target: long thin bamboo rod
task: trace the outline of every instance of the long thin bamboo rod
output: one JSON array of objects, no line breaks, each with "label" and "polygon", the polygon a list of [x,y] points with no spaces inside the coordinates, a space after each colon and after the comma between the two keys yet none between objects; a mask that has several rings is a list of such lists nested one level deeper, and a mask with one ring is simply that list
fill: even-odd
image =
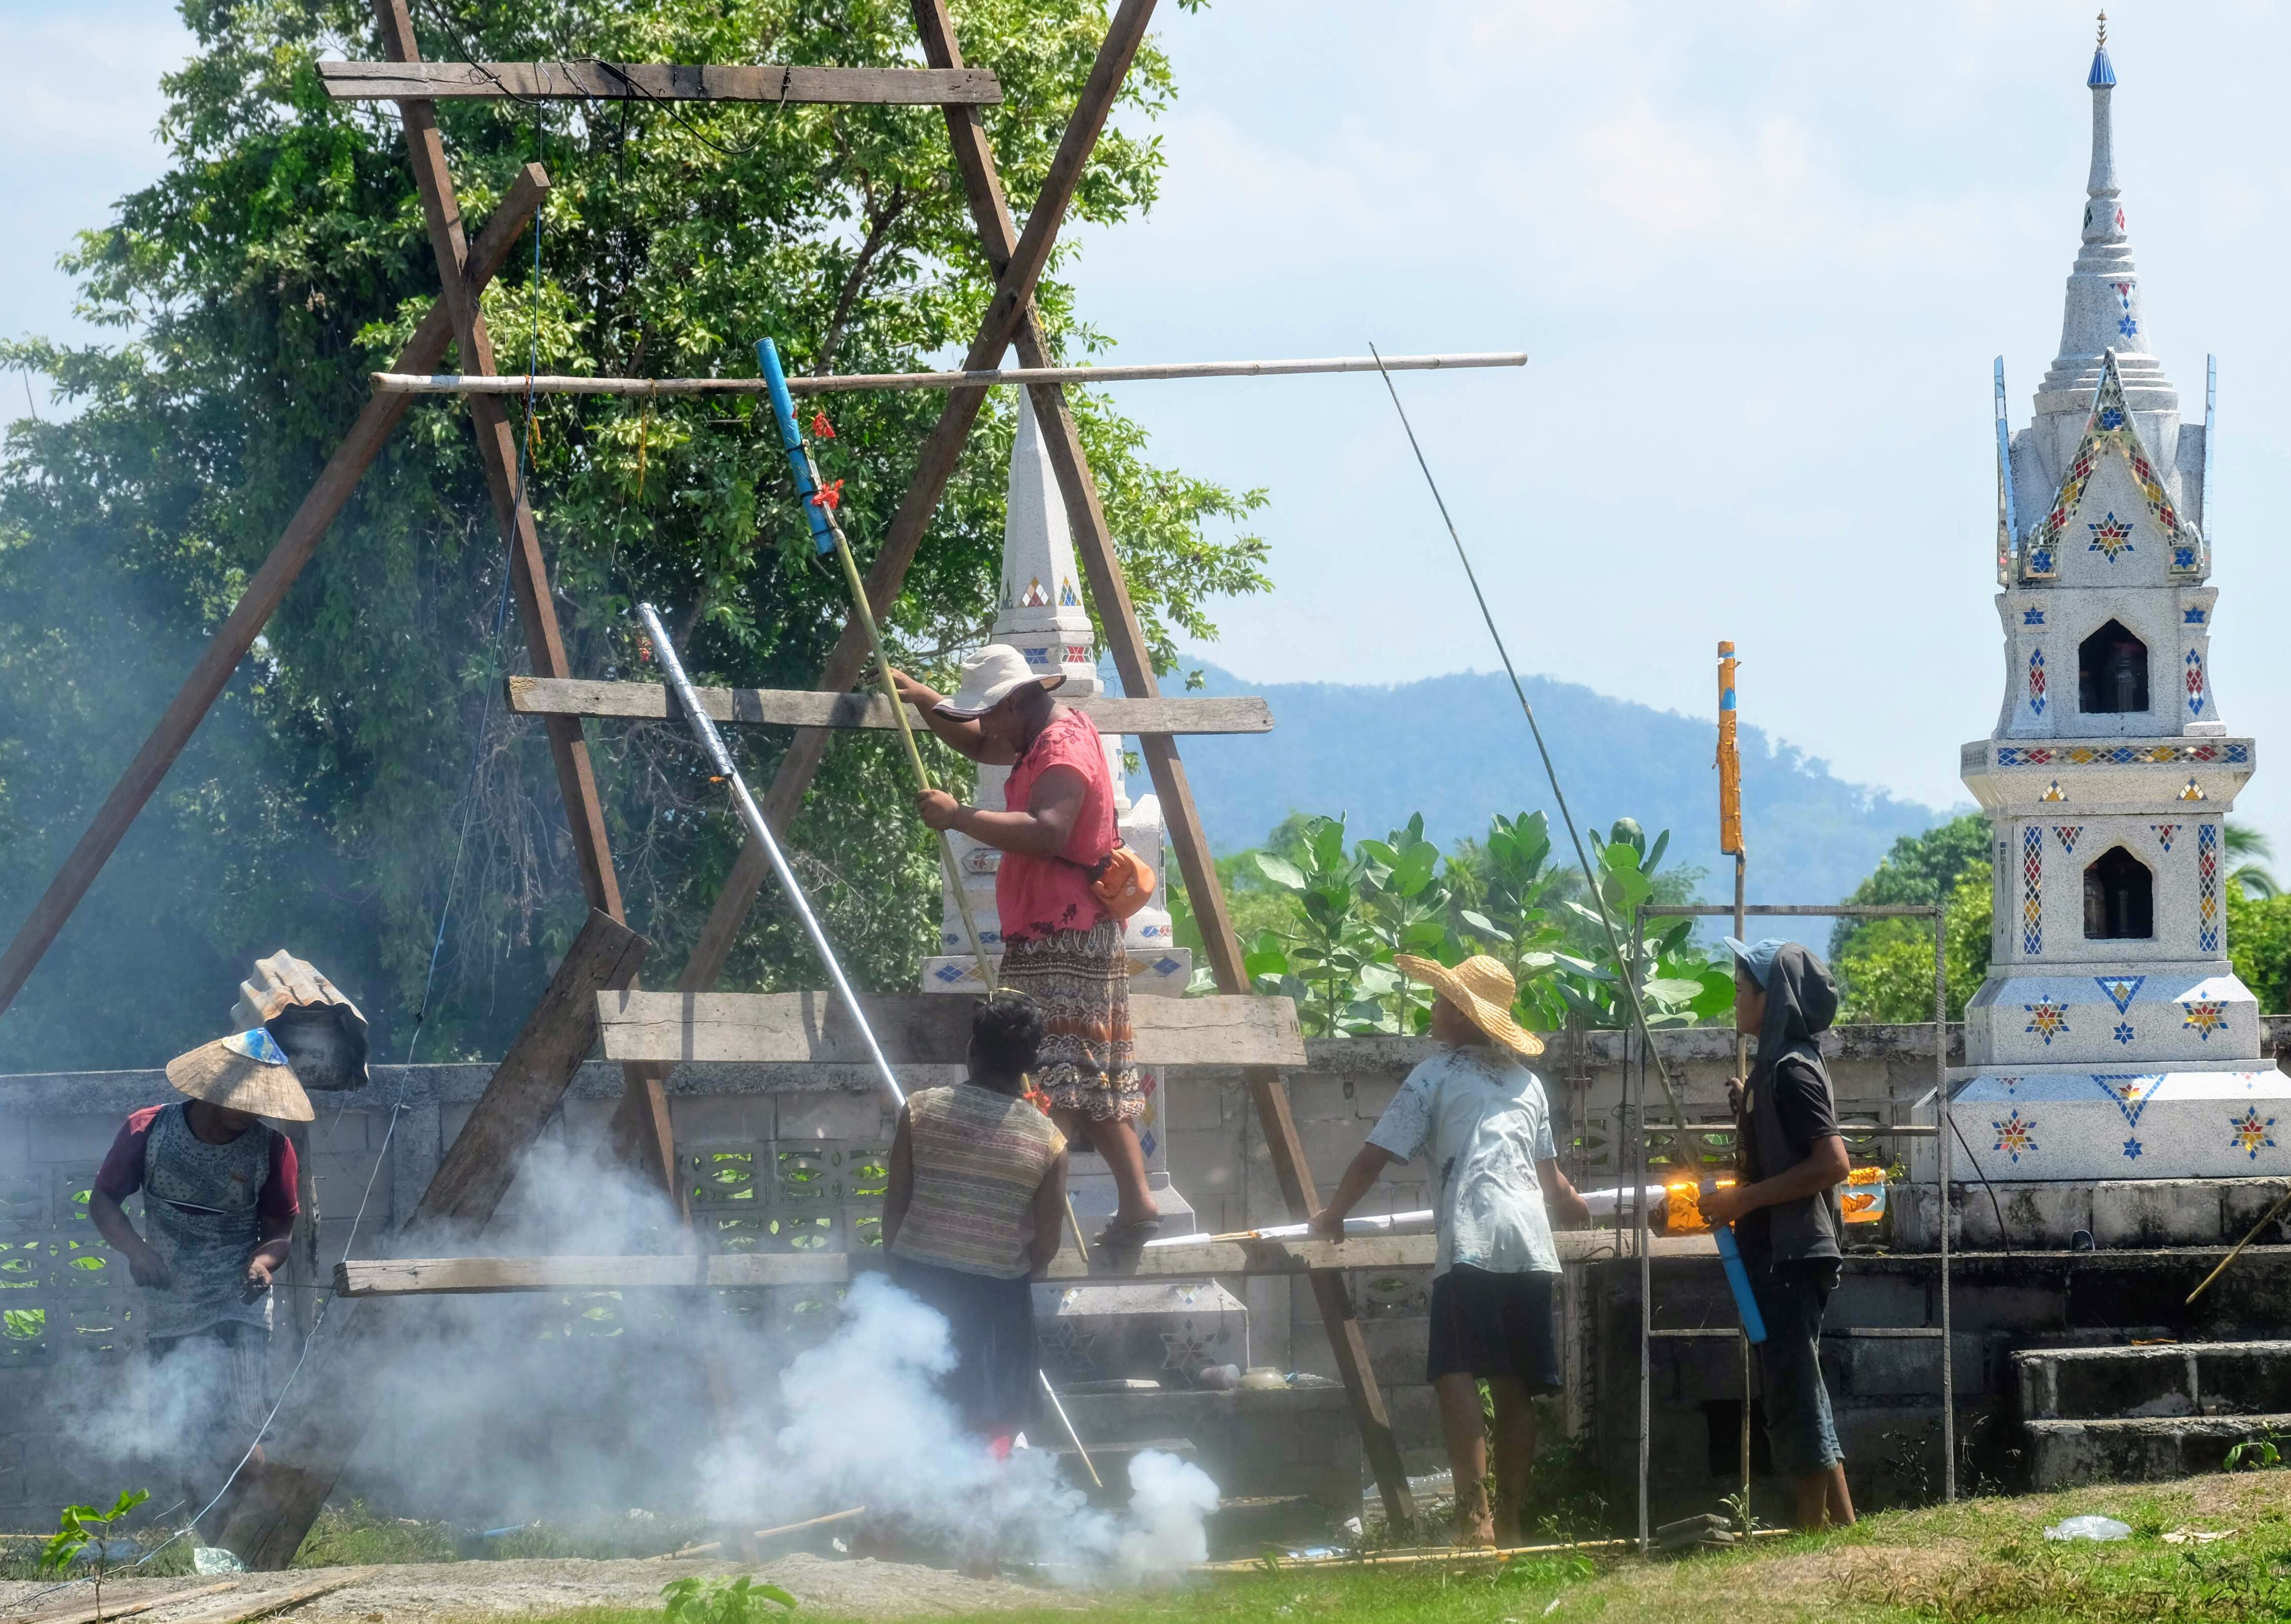
[{"label": "long thin bamboo rod", "polygon": [[[1235,377],[1279,376],[1376,371],[1374,358],[1329,358],[970,370],[946,372],[788,377],[784,382],[792,396],[865,390],[977,389],[998,384],[1081,384]],[[376,392],[422,394],[548,394],[632,396],[770,392],[767,379],[691,377],[655,379],[551,375],[502,377],[463,374],[415,374],[378,372],[370,375]],[[1506,351],[1393,357],[1383,362],[1387,371],[1420,371],[1523,366],[1527,353]]]}]

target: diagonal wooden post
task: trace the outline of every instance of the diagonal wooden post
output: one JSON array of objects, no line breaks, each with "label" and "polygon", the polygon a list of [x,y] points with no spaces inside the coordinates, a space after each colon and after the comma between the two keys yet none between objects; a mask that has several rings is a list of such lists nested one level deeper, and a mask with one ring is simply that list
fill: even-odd
[{"label": "diagonal wooden post", "polygon": [[[0,1013],[8,1008],[208,712],[408,409],[406,397],[371,396],[236,605],[0,960]],[[527,165],[489,219],[477,245],[467,254],[460,284],[472,303],[499,269],[548,193],[547,173],[536,164]],[[425,315],[399,353],[398,366],[420,373],[438,366],[453,338],[453,326],[442,297]]]},{"label": "diagonal wooden post", "polygon": [[[467,402],[492,502],[510,555],[511,582],[532,670],[537,676],[570,676],[549,580],[508,416],[499,397],[471,396]],[[467,254],[461,213],[432,100],[406,99],[398,102],[407,149],[463,373],[494,374],[494,355],[479,303],[466,289],[462,269]],[[546,729],[583,887],[590,905],[616,920],[625,918],[600,802],[579,718],[551,717]],[[631,1138],[636,1164],[673,1198],[680,1193],[661,1070],[631,1065],[624,1071],[628,1117],[639,1131]],[[392,61],[408,64],[421,60],[406,0],[374,0],[383,47]]]},{"label": "diagonal wooden post", "polygon": [[[1065,503],[1071,532],[1126,695],[1134,699],[1158,696],[1158,682],[1063,386],[1052,383],[1028,386]],[[1173,736],[1140,735],[1141,745],[1220,992],[1244,995],[1250,989],[1240,945]],[[1395,1528],[1414,1522],[1414,1507],[1402,1457],[1342,1273],[1322,1268],[1307,1275],[1388,1516]],[[1018,239],[977,109],[944,107],[954,153],[989,261],[1000,266]],[[1254,1065],[1244,1071],[1278,1182],[1292,1218],[1310,1218],[1321,1204],[1279,1071]],[[942,69],[961,66],[946,0],[912,0],[928,63]],[[1030,303],[1012,335],[1024,367],[1053,365],[1038,315]]]},{"label": "diagonal wooden post", "polygon": [[[1033,296],[1069,205],[1146,31],[1155,0],[1121,0],[1086,81],[1022,235],[1013,231],[990,260],[997,273],[997,289],[963,363],[967,369],[995,366],[1033,310]],[[953,389],[920,454],[914,475],[866,575],[866,595],[878,617],[888,615],[986,398],[983,389]],[[677,984],[681,991],[703,992],[713,988],[768,870],[760,847],[745,841]],[[774,830],[785,833],[833,737],[830,730],[799,728],[760,804]],[[865,632],[855,615],[846,625],[826,663],[818,687],[843,692],[859,679],[870,654]],[[984,133],[974,108],[948,106],[950,129],[968,128],[983,146]]]}]

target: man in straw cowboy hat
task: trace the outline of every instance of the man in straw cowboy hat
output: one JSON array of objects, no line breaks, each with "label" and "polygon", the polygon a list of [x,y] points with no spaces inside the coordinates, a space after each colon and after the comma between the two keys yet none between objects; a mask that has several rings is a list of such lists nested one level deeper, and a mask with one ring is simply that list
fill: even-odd
[{"label": "man in straw cowboy hat", "polygon": [[[1429,1033],[1444,1049],[1413,1069],[1313,1224],[1321,1234],[1341,1242],[1344,1218],[1387,1168],[1427,1150],[1437,1181],[1437,1247],[1431,1300],[1428,1366],[1457,1492],[1459,1543],[1516,1545],[1522,1540],[1521,1510],[1536,1444],[1531,1400],[1563,1385],[1554,1319],[1554,1286],[1561,1272],[1550,1218],[1586,1224],[1589,1210],[1559,1167],[1543,1082],[1521,1062],[1543,1046],[1512,1017],[1515,980],[1498,960],[1481,954],[1451,968],[1402,953],[1395,968],[1438,993]],[[1495,1410],[1497,1507],[1488,1504],[1486,1446],[1477,1383],[1487,1381]]]},{"label": "man in straw cowboy hat", "polygon": [[[310,1122],[315,1112],[287,1058],[269,1031],[261,1025],[200,1046],[168,1063],[167,1081],[187,1099],[136,1111],[126,1118],[95,1178],[89,1213],[101,1238],[125,1258],[133,1279],[149,1294],[141,1309],[162,1403],[163,1430],[179,1433],[182,1470],[196,1481],[221,1478],[256,1435],[267,1400],[271,1274],[285,1262],[298,1210],[296,1156],[288,1138],[259,1119]],[[139,1233],[119,1203],[140,1190],[144,1194],[144,1233]]]},{"label": "man in straw cowboy hat", "polygon": [[1104,742],[1089,717],[1052,699],[1065,675],[1038,671],[1013,647],[993,643],[964,661],[958,693],[947,698],[904,672],[892,673],[901,698],[924,715],[934,733],[976,762],[1010,766],[1001,811],[966,805],[942,791],[924,791],[917,800],[921,820],[933,830],[954,830],[1004,854],[996,869],[996,906],[1003,947],[1000,980],[1032,1000],[1047,1023],[1034,1081],[1068,1142],[1082,1138],[1104,1158],[1117,1188],[1117,1212],[1097,1243],[1113,1248],[1139,1244],[1160,1221],[1137,1125],[1147,1102],[1135,1065],[1129,1002],[1130,969],[1122,923],[1093,890],[1093,874],[1120,843],[1113,785]]}]

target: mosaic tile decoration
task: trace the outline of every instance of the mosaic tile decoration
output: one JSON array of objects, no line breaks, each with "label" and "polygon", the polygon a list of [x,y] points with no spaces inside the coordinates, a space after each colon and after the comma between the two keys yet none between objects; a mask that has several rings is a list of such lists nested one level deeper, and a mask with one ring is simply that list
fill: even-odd
[{"label": "mosaic tile decoration", "polygon": [[2102,553],[2111,564],[2121,555],[2134,552],[2135,549],[2130,538],[2132,533],[2131,525],[2118,520],[2110,510],[2102,521],[2086,525],[2092,535],[2087,551]]},{"label": "mosaic tile decoration", "polygon": [[2023,953],[2032,956],[2042,953],[2042,830],[2032,824],[2023,830],[2022,872],[2023,875],[2022,935]]},{"label": "mosaic tile decoration", "polygon": [[[2090,481],[2103,449],[2126,459],[2152,517],[2174,546],[2175,568],[2198,569],[2201,560],[2194,557],[2199,538],[2182,522],[2134,430],[2114,356],[2106,358],[2091,418],[2050,511],[2031,535],[2023,578],[2046,580],[2055,575],[2058,548]],[[2104,551],[2099,526],[2093,527],[2092,551]],[[2184,547],[2191,556],[2188,565],[2178,564],[2178,552]],[[2104,524],[2112,530],[2118,523],[2111,511]],[[2129,544],[2111,536],[2110,541],[2129,550]]]},{"label": "mosaic tile decoration", "polygon": [[2061,844],[2064,855],[2073,856],[2076,842],[2082,832],[2082,825],[2054,826],[2053,832]]},{"label": "mosaic tile decoration", "polygon": [[2221,907],[2218,892],[2218,824],[2207,823],[2198,824],[2199,942],[2200,950],[2209,954],[2219,952],[2221,938],[2219,918]]},{"label": "mosaic tile decoration", "polygon": [[1071,580],[1065,578],[1060,582],[1059,606],[1063,607],[1081,607],[1081,600]]},{"label": "mosaic tile decoration", "polygon": [[2129,1005],[2145,981],[2145,976],[2136,977],[2095,977],[2095,983],[2114,1004],[2119,1014],[2128,1013]]},{"label": "mosaic tile decoration", "polygon": [[2128,1022],[2119,1022],[2113,1030],[2112,1036],[2119,1044],[2128,1045],[2136,1039],[2136,1031]]},{"label": "mosaic tile decoration", "polygon": [[2178,796],[2179,800],[2184,802],[2199,802],[2208,798],[2196,778],[2191,776]]},{"label": "mosaic tile decoration", "polygon": [[2023,610],[2023,626],[2041,626],[2046,624],[2046,611],[2040,607],[2030,607]]},{"label": "mosaic tile decoration", "polygon": [[2226,1006],[2225,1001],[2187,1001],[2181,1004],[2184,1012],[2183,1027],[2197,1032],[2200,1039],[2207,1043],[2209,1036],[2227,1025]]},{"label": "mosaic tile decoration", "polygon": [[2200,716],[2206,705],[2206,682],[2202,656],[2199,650],[2191,649],[2185,656],[2185,683],[2191,716]]},{"label": "mosaic tile decoration", "polygon": [[2042,648],[2031,650],[2029,660],[2027,677],[2028,704],[2032,714],[2041,717],[2046,706],[2046,679],[2045,656]]},{"label": "mosaic tile decoration", "polygon": [[2070,1035],[2070,1030],[2065,1019],[2067,1006],[2048,1001],[2024,1005],[2024,1011],[2031,1017],[2024,1030],[2029,1034],[2039,1035],[2047,1048],[2056,1035]]},{"label": "mosaic tile decoration", "polygon": [[[2129,339],[2136,335],[2140,330],[2138,321],[2131,313],[2131,292],[2134,285],[2130,283],[2117,283],[2111,285],[2119,297],[2120,313],[2118,324],[2119,336]],[[2122,210],[2118,211],[2118,229],[2123,229]],[[2120,422],[2120,413],[2117,416]]]},{"label": "mosaic tile decoration", "polygon": [[2245,741],[2222,741],[2182,744],[2152,744],[2043,746],[1998,745],[1996,762],[1998,767],[2022,767],[2198,763],[2244,764],[2249,761],[2249,745]]},{"label": "mosaic tile decoration", "polygon": [[2178,832],[2183,825],[2177,824],[2150,824],[2151,831],[2158,836],[2163,853],[2168,854]]},{"label": "mosaic tile decoration", "polygon": [[2040,1148],[2032,1138],[2033,1119],[2023,1119],[2016,1107],[2002,1121],[1992,1121],[1992,1126],[1998,1136],[1994,1149],[2007,1154],[2014,1163],[2017,1164],[2024,1154],[2034,1154]]},{"label": "mosaic tile decoration", "polygon": [[2260,1149],[2275,1147],[2276,1144],[2270,1131],[2275,1124],[2276,1118],[2261,1119],[2255,1106],[2248,1107],[2242,1116],[2230,1119],[2232,1147],[2245,1152],[2250,1160],[2256,1161]]},{"label": "mosaic tile decoration", "polygon": [[[2162,1074],[2095,1074],[2092,1080],[2118,1108],[2130,1128],[2135,1130],[2145,1106],[2165,1080]],[[2124,1153],[2128,1159],[2137,1159],[2142,1150],[2135,1138],[2124,1142]]]},{"label": "mosaic tile decoration", "polygon": [[2058,779],[2054,779],[2039,799],[2046,802],[2064,802],[2067,797]]},{"label": "mosaic tile decoration", "polygon": [[2199,607],[2191,607],[2183,610],[2183,623],[2199,625],[2207,623],[2207,611]]}]

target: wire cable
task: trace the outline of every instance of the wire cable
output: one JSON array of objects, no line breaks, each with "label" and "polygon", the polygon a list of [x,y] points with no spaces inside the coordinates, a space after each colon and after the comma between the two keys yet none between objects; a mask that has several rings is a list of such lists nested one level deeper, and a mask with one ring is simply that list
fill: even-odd
[{"label": "wire cable", "polygon": [[1684,1154],[1689,1135],[1684,1113],[1673,1080],[1656,1048],[1638,993],[1636,961],[1627,959],[1537,720],[1481,587],[1475,570],[1380,355],[1372,342],[1370,354],[1375,358],[1411,448],[1453,543],[1483,617],[1529,726],[1543,767],[1573,847],[1636,1023],[1669,1100]]}]

